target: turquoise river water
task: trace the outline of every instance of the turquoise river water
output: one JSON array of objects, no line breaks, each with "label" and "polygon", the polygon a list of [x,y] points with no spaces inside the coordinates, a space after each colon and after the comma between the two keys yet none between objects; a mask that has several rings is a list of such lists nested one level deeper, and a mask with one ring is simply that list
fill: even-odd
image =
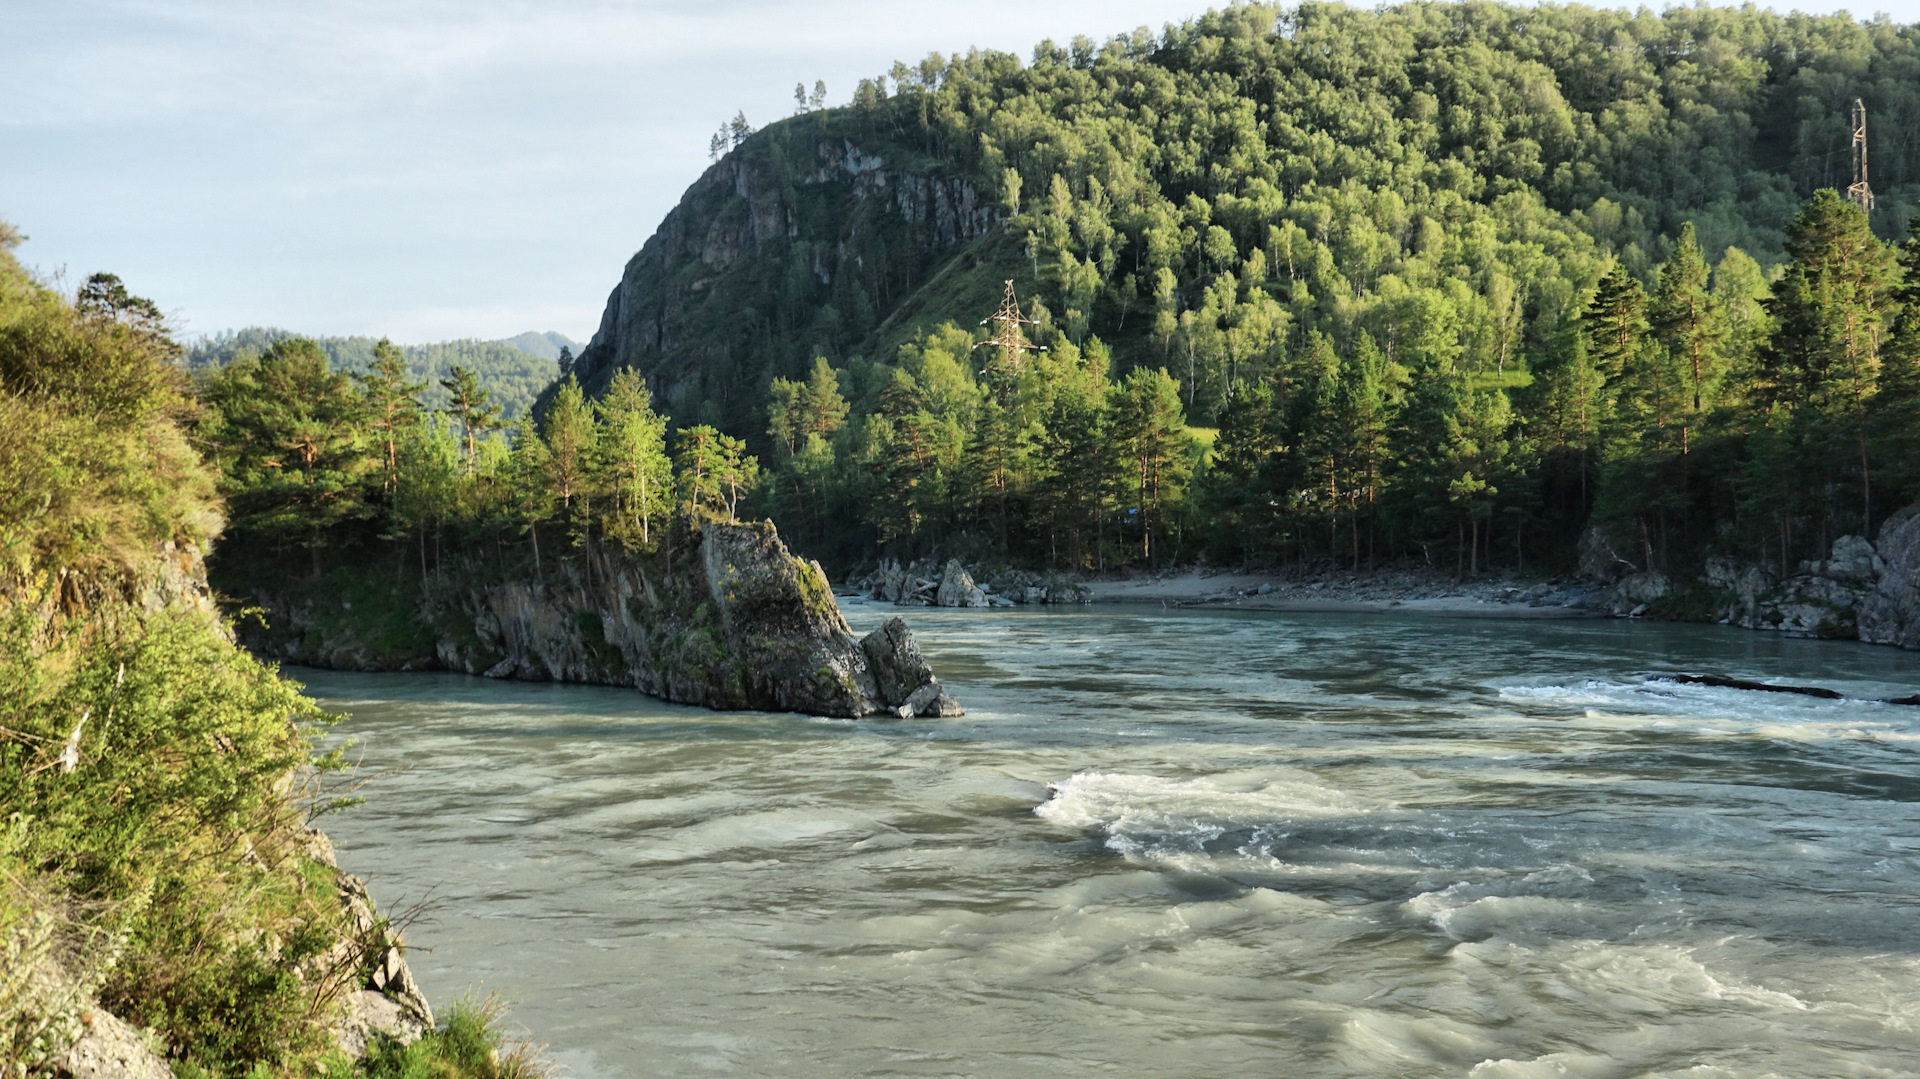
[{"label": "turquoise river water", "polygon": [[[635,1076],[1787,1077],[1920,1075],[1920,708],[1675,684],[1648,676],[1679,670],[1825,686],[1868,699],[1920,691],[1920,658],[1909,652],[1697,626],[1089,608],[1070,611],[909,611],[926,654],[970,714],[955,720],[848,721],[670,706],[621,689],[293,670],[358,739],[366,805],[325,819],[343,859],[389,910],[431,897],[411,935],[415,976],[441,1006],[464,991],[495,992],[576,1079]],[[862,632],[896,610],[849,600],[847,615]]]}]

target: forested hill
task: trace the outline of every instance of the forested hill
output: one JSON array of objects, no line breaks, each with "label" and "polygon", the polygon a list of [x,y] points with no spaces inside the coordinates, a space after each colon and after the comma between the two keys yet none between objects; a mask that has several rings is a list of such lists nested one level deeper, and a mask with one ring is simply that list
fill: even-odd
[{"label": "forested hill", "polygon": [[[578,348],[560,334],[530,332],[498,342],[469,339],[401,347],[410,375],[428,384],[423,400],[432,408],[445,409],[449,403],[447,391],[438,384],[457,366],[472,371],[508,420],[516,420],[526,413],[541,389],[551,383],[558,371],[556,360],[562,347]],[[237,331],[224,331],[188,346],[182,358],[191,372],[223,367],[244,353],[259,357],[275,344],[301,336],[289,330],[266,327],[250,327]],[[312,338],[326,354],[331,365],[340,371],[365,373],[374,365],[376,339],[365,336],[327,336]]]},{"label": "forested hill", "polygon": [[1849,108],[1858,96],[1869,109],[1879,234],[1894,237],[1920,202],[1920,37],[1912,26],[1742,9],[1676,8],[1661,15],[1579,7],[1430,3],[1363,11],[1332,5],[1240,5],[1166,30],[1037,47],[1030,62],[994,51],[928,59],[862,84],[850,106],[798,115],[751,134],[697,181],[625,270],[582,367],[590,391],[620,365],[643,370],[677,419],[761,434],[769,379],[800,376],[814,358],[893,360],[896,345],[946,318],[970,328],[995,305],[1006,277],[1043,304],[1039,317],[1077,341],[1099,335],[1119,367],[1165,364],[1182,379],[1195,423],[1212,424],[1234,376],[1253,378],[1317,327],[1345,340],[1364,327],[1388,350],[1449,351],[1466,370],[1527,371],[1564,342],[1567,323],[1612,256],[1646,282],[1688,220],[1714,262],[1732,245],[1766,266],[1779,262],[1787,220],[1814,189],[1848,184]]},{"label": "forested hill", "polygon": [[[806,112],[753,133],[740,120],[714,163],[630,263],[575,371],[504,441],[482,386],[444,413],[425,408],[397,355],[357,381],[329,372],[317,349],[290,344],[200,381],[210,407],[195,432],[210,448],[237,516],[229,549],[334,551],[356,568],[385,543],[391,560],[523,539],[565,559],[607,540],[649,549],[657,520],[771,515],[797,549],[842,571],[882,555],[930,554],[1083,570],[1192,561],[1370,566],[1412,557],[1469,577],[1486,568],[1566,570],[1596,524],[1619,562],[1688,588],[1732,564],[1785,576],[1920,499],[1920,233],[1897,245],[1920,198],[1920,29],[1700,6],[1660,14],[1466,3],[1383,8],[1236,6],[1155,35],[926,61],[859,84],[849,106]],[[1842,197],[1854,99],[1868,109],[1878,204],[1870,212]],[[1029,321],[985,327],[1011,280]],[[296,463],[286,431],[323,431]]]},{"label": "forested hill", "polygon": [[[1788,570],[1920,496],[1920,461],[1906,433],[1920,417],[1920,238],[1897,260],[1893,244],[1920,205],[1920,27],[1697,5],[1657,14],[1577,7],[1421,2],[1369,10],[1239,4],[1166,30],[1037,46],[1030,61],[993,51],[927,59],[861,82],[848,106],[804,111],[754,132],[741,117],[714,141],[717,159],[628,264],[577,370],[589,395],[632,368],[683,431],[737,435],[767,463],[756,498],[803,550],[844,566],[884,553],[945,553],[1092,568],[1128,561],[1422,558],[1470,574],[1483,564],[1567,567],[1590,521],[1636,566],[1695,578],[1714,552]],[[1845,200],[1855,99],[1867,108],[1877,204],[1868,212]],[[1030,318],[1019,348],[987,347],[985,325],[1011,280]]]}]

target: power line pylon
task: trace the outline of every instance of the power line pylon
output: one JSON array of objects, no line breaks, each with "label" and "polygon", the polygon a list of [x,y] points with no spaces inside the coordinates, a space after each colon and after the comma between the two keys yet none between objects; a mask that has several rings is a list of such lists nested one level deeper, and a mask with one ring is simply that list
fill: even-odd
[{"label": "power line pylon", "polygon": [[1852,112],[1852,130],[1851,145],[1853,164],[1853,181],[1847,190],[1847,196],[1865,211],[1869,211],[1873,208],[1874,197],[1868,181],[1867,153],[1866,112],[1863,100],[1856,98]]},{"label": "power line pylon", "polygon": [[989,363],[992,374],[1009,379],[1018,372],[1022,353],[1029,351],[1045,351],[1044,347],[1028,342],[1019,327],[1036,323],[1024,316],[1017,301],[1012,280],[1007,280],[1003,302],[995,313],[982,321],[981,325],[994,324],[995,333],[975,347],[991,347],[997,350],[998,365],[990,358]]}]

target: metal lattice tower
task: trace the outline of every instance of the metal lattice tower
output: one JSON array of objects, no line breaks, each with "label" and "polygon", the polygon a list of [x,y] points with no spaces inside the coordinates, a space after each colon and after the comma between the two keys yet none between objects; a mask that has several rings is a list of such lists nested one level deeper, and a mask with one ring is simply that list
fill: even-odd
[{"label": "metal lattice tower", "polygon": [[1013,281],[1007,279],[1003,302],[995,313],[982,321],[981,325],[992,323],[995,327],[995,334],[975,347],[992,347],[997,349],[1002,371],[1009,375],[1018,371],[1021,353],[1028,351],[1045,351],[1044,347],[1027,341],[1020,326],[1036,324],[1022,313],[1016,298]]},{"label": "metal lattice tower", "polygon": [[1866,111],[1863,100],[1857,98],[1853,105],[1851,146],[1853,163],[1853,181],[1847,190],[1847,196],[1867,212],[1873,208],[1874,197],[1868,181],[1867,154]]}]

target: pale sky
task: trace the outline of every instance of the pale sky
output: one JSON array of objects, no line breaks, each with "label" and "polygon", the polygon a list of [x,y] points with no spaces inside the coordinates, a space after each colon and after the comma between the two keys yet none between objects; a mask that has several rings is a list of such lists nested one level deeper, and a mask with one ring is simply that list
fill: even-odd
[{"label": "pale sky", "polygon": [[[1192,16],[1204,0],[978,0],[941,4],[894,0],[299,0],[0,0],[0,214],[31,237],[17,252],[28,265],[73,282],[105,269],[159,303],[189,336],[257,323],[311,333],[387,335],[406,343],[552,329],[585,341],[625,263],[708,163],[707,137],[739,109],[757,126],[791,113],[793,84],[825,79],[831,104],[845,103],[859,77],[884,73],[894,61],[977,46],[1028,54],[1041,38],[1104,37]],[[1920,21],[1920,0],[1880,0],[1871,7],[1903,22]],[[1852,9],[1812,2],[1801,10]]]}]

